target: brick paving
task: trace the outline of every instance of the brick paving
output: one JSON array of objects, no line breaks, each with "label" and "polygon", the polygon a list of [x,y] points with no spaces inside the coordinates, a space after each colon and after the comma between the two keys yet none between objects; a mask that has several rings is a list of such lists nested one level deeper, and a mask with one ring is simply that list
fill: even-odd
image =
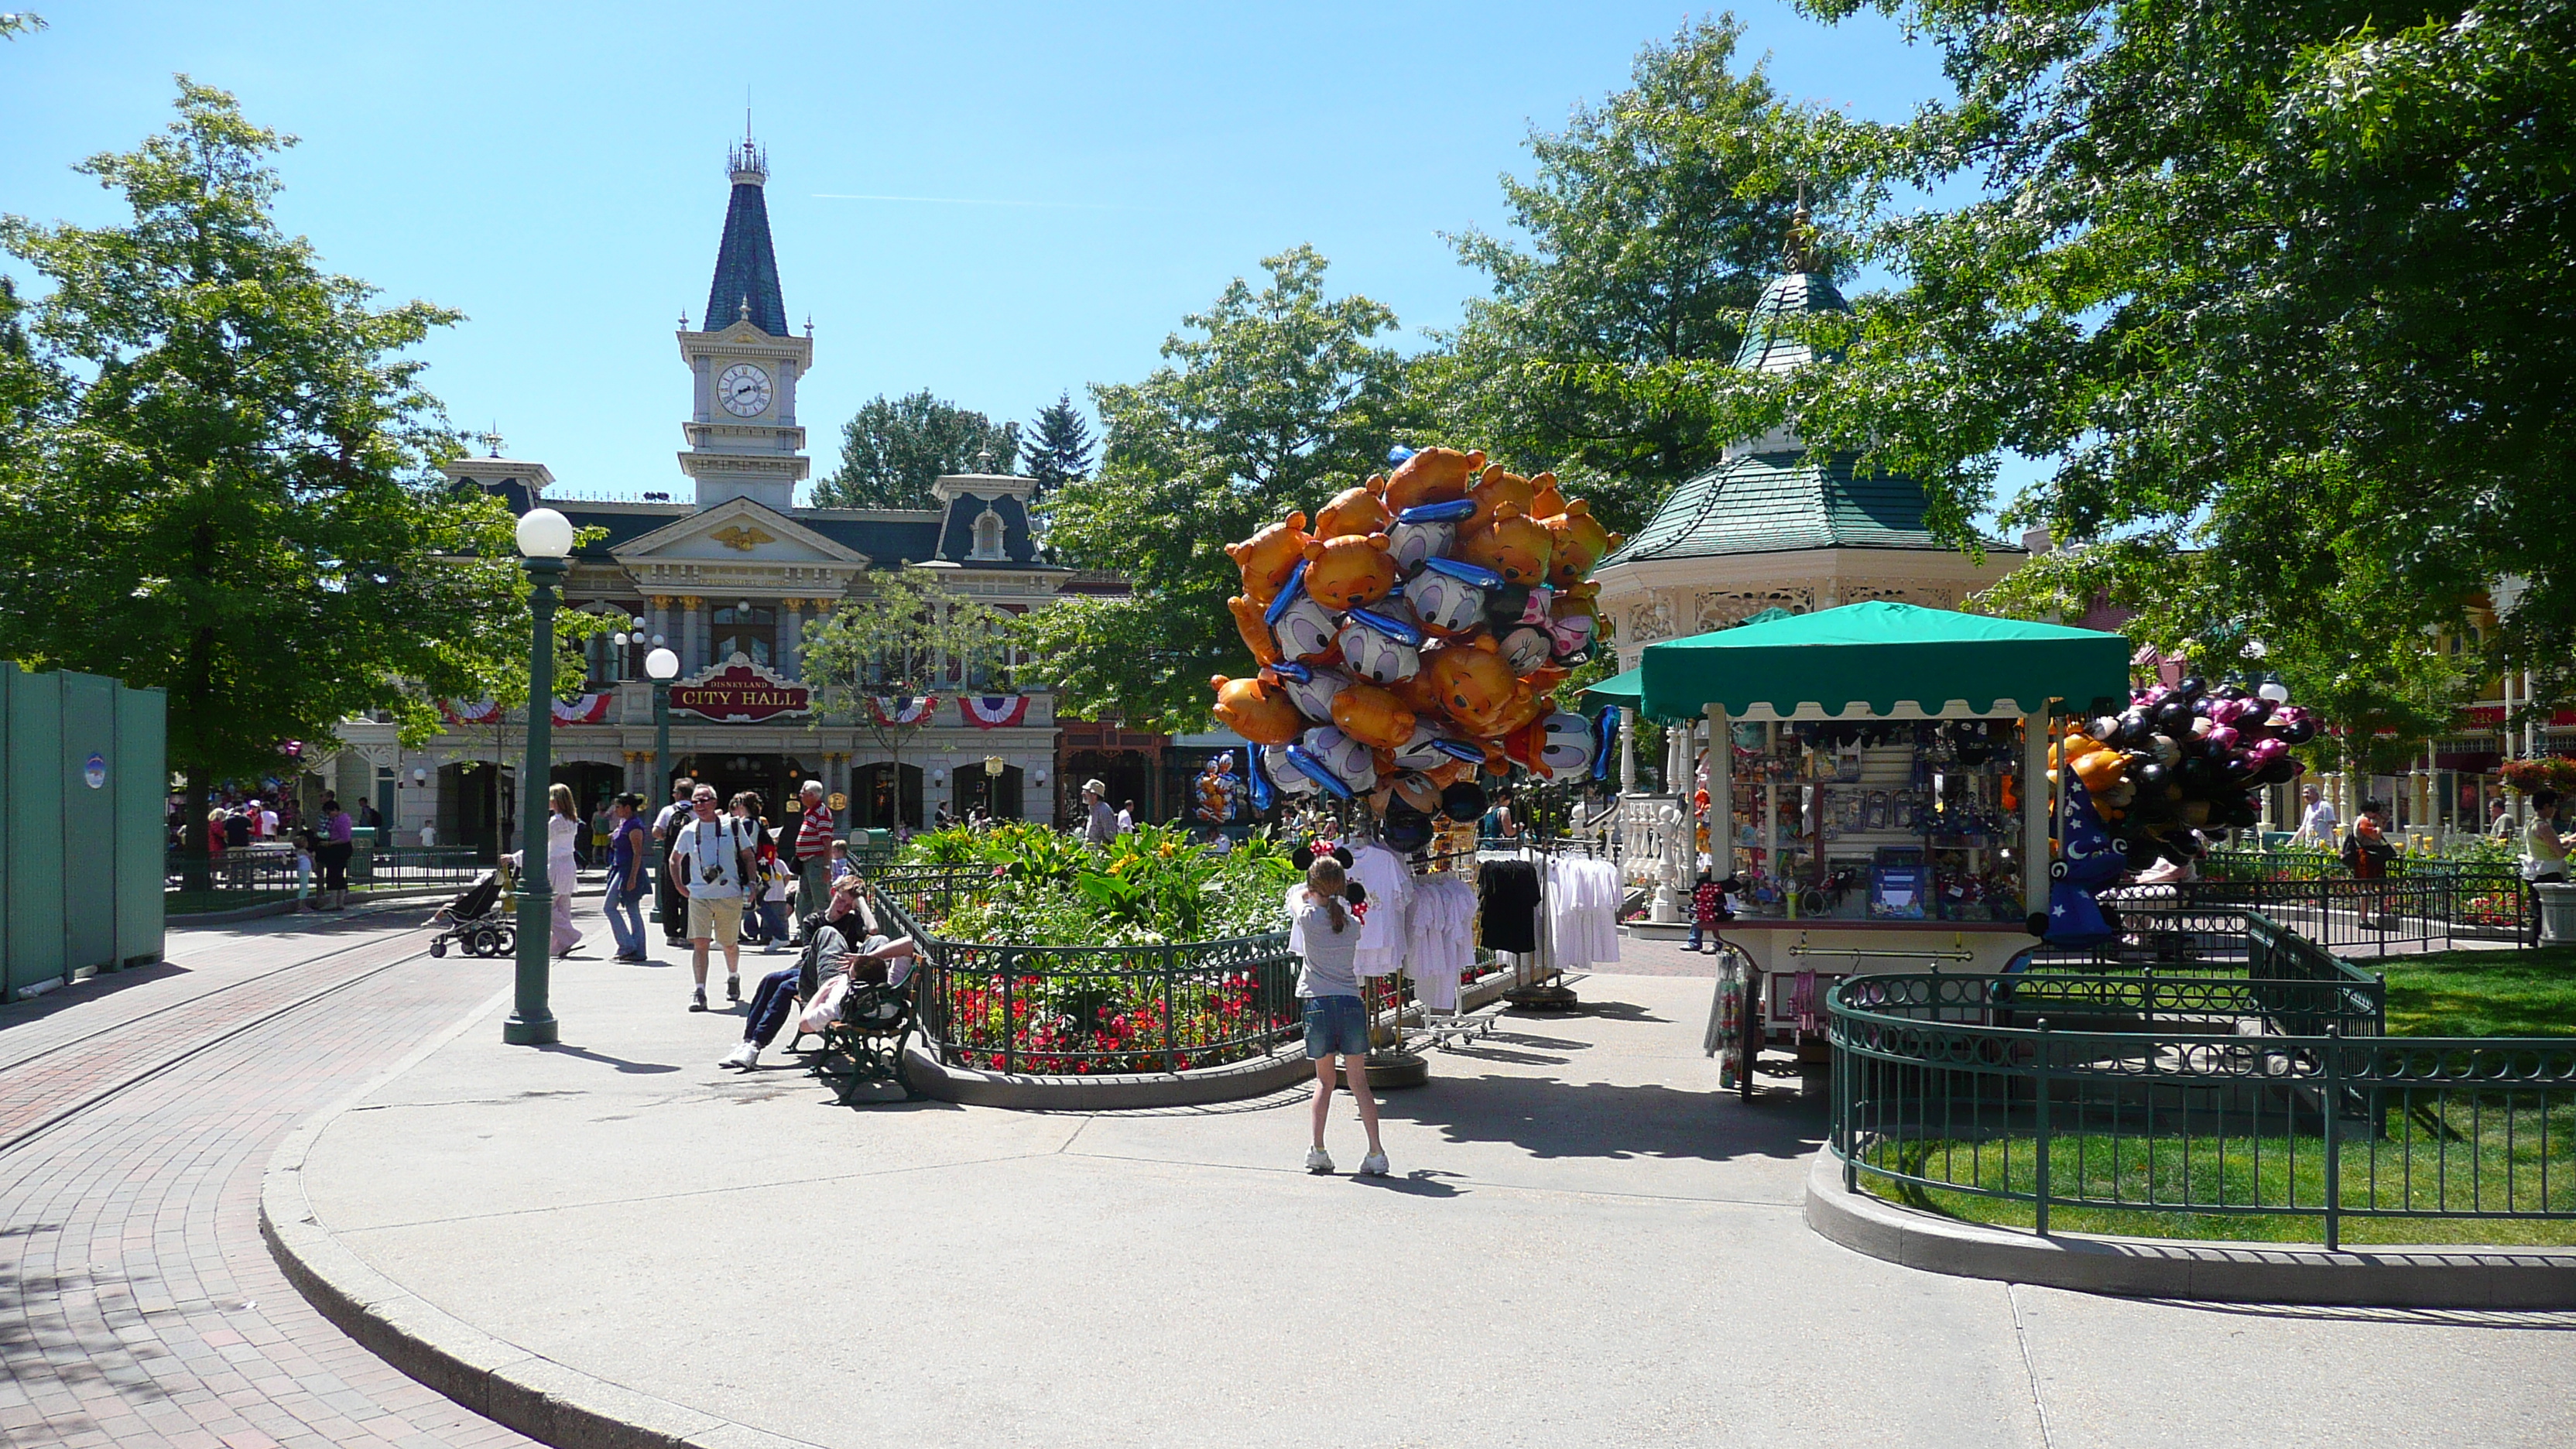
[{"label": "brick paving", "polygon": [[419,956],[418,911],[370,919],[260,931],[173,932],[171,966],[97,980],[0,1013],[0,1143],[37,1129],[0,1153],[0,1443],[34,1446],[150,1445],[364,1449],[532,1443],[400,1374],[321,1318],[286,1281],[261,1240],[257,1219],[262,1173],[276,1145],[302,1117],[354,1090],[507,983],[510,963]]}]

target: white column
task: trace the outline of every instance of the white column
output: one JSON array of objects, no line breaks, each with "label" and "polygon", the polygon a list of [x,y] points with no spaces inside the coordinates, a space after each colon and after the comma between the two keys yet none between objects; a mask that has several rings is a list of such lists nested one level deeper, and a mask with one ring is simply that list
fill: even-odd
[{"label": "white column", "polygon": [[779,646],[779,672],[788,679],[802,679],[801,657],[804,601],[801,597],[781,600],[781,634]]},{"label": "white column", "polygon": [[2048,714],[2040,711],[2023,717],[2024,741],[2021,764],[2022,840],[2021,856],[2024,873],[2022,896],[2026,912],[2046,911],[2050,835],[2049,802],[2050,791],[2047,779]]},{"label": "white column", "polygon": [[1727,723],[1727,713],[1721,705],[1712,703],[1705,706],[1709,743],[1709,804],[1705,819],[1709,833],[1712,877],[1722,881],[1732,874],[1731,736]]}]

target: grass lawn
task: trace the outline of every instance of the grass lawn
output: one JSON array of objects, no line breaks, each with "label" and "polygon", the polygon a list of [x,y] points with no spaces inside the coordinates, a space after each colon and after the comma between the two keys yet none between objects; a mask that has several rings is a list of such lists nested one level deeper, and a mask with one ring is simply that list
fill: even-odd
[{"label": "grass lawn", "polygon": [[[2344,1207],[2395,1210],[2440,1206],[2568,1213],[2557,1220],[2346,1216],[2341,1237],[2348,1244],[2576,1245],[2576,1104],[2562,1095],[2546,1109],[2527,1095],[2518,1107],[2451,1100],[2446,1110],[2391,1108],[2386,1136],[2344,1140],[2339,1164]],[[2243,1204],[2323,1205],[2326,1145],[2318,1135],[2203,1137],[2066,1134],[2051,1137],[2051,1194]],[[2051,1201],[2051,1231],[2173,1238],[2293,1243],[2322,1242],[2322,1218],[2309,1214],[2196,1212],[2178,1209],[2078,1207]],[[2033,1140],[2019,1136],[1976,1143],[1910,1140],[1880,1144],[1869,1158],[1891,1170],[1994,1190],[2036,1192]],[[2036,1222],[2033,1204],[1884,1180],[1862,1175],[1864,1190],[1901,1205],[1973,1222],[2028,1229]]]},{"label": "grass lawn", "polygon": [[2391,956],[2370,966],[2386,972],[2386,1029],[2390,1035],[2435,1036],[2527,1036],[2576,1034],[2576,947],[2553,946],[2530,950],[2459,950],[2415,956]]},{"label": "grass lawn", "polygon": [[[2346,1207],[2488,1207],[2576,1214],[2576,1100],[2563,1087],[2554,1092],[2422,1093],[2414,1100],[2391,1098],[2381,1134],[2347,1139],[2341,1147],[2341,1198]],[[2051,1195],[2254,1204],[2323,1204],[2324,1140],[2314,1135],[2162,1137],[2061,1134],[2051,1138]],[[2576,947],[2532,950],[2459,950],[2369,963],[2385,973],[2390,1036],[2576,1036]],[[2073,1207],[2052,1201],[2051,1231],[2258,1242],[2320,1242],[2322,1219],[2306,1215]],[[2033,1192],[2037,1183],[2031,1137],[2018,1135],[1981,1141],[1906,1140],[1881,1143],[1869,1157],[1893,1171],[1993,1190]],[[2345,1219],[2342,1240],[2355,1244],[2576,1245],[2576,1215],[2555,1221],[2403,1217]],[[2031,1203],[1864,1177],[1863,1188],[1892,1202],[1969,1221],[2028,1229],[2036,1217]]]}]

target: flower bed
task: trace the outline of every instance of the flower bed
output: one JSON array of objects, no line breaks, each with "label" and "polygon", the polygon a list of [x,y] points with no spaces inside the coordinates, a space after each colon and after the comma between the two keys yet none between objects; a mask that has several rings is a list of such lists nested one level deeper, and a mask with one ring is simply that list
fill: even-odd
[{"label": "flower bed", "polygon": [[1297,873],[1283,849],[1259,836],[1223,857],[1208,853],[1175,829],[1144,826],[1100,851],[1041,826],[1012,825],[976,832],[953,830],[917,837],[876,886],[878,906],[899,914],[924,941],[926,961],[920,1001],[924,1034],[952,1065],[1016,1074],[1086,1075],[1204,1069],[1267,1054],[1296,1027],[1295,958],[1287,950],[1283,900]]}]

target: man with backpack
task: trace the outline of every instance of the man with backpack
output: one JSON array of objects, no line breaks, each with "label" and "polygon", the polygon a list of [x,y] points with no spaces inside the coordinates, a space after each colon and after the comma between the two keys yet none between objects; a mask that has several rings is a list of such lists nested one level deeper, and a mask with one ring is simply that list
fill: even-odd
[{"label": "man with backpack", "polygon": [[728,1001],[742,1001],[739,973],[740,931],[744,905],[757,874],[754,859],[756,823],[719,813],[717,792],[710,784],[694,786],[691,818],[675,829],[676,840],[668,862],[670,879],[687,902],[687,921],[695,986],[689,1011],[707,1011],[706,988],[710,942],[720,943],[727,969]]}]

